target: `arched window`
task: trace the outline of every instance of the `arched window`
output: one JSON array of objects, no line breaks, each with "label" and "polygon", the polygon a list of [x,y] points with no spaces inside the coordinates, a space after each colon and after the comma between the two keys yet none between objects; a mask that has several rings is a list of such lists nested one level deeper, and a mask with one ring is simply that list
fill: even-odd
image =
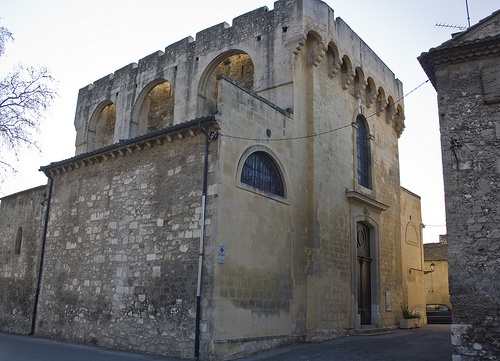
[{"label": "arched window", "polygon": [[264,191],[273,194],[283,197],[284,193],[283,181],[281,175],[277,166],[272,158],[264,152],[258,151],[249,155],[242,168],[241,177],[241,183],[243,183]]},{"label": "arched window", "polygon": [[369,154],[367,134],[366,126],[364,120],[361,116],[358,116],[356,120],[357,127],[356,131],[357,151],[357,176],[359,184],[364,187],[369,188]]},{"label": "arched window", "polygon": [[23,230],[22,227],[19,227],[17,231],[15,243],[14,255],[20,255],[21,251],[22,237]]}]

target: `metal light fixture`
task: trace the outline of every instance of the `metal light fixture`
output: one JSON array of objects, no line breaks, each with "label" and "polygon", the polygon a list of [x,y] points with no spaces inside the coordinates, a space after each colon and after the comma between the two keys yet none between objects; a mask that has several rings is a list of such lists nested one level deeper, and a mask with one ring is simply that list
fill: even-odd
[{"label": "metal light fixture", "polygon": [[[430,265],[430,271],[423,271],[425,275],[426,274],[431,273],[435,271],[435,264],[433,261]],[[414,270],[418,271],[422,271],[422,270],[414,268],[410,268],[409,271],[410,275],[411,273],[411,271]]]},{"label": "metal light fixture", "polygon": [[433,261],[430,265],[430,271],[424,271],[424,275],[425,274],[431,273],[435,271],[435,264]]}]

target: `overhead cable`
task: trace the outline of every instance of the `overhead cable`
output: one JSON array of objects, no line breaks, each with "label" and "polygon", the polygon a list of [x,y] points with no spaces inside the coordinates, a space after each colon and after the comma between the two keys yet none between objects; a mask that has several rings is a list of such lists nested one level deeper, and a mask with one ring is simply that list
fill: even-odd
[{"label": "overhead cable", "polygon": [[[235,139],[253,141],[266,141],[270,142],[275,141],[284,141],[305,139],[320,136],[338,131],[352,126],[352,123],[350,123],[345,125],[332,129],[322,132],[308,135],[294,137],[280,138],[270,139],[272,138],[249,138],[240,136],[225,134],[219,131],[219,135],[225,137]],[[427,80],[423,82],[406,94],[397,100],[394,104],[395,104],[402,100],[414,92],[418,89],[425,84],[429,82],[428,78]],[[372,117],[386,110],[386,109],[389,104],[382,109],[370,115],[365,117],[367,119]]]}]

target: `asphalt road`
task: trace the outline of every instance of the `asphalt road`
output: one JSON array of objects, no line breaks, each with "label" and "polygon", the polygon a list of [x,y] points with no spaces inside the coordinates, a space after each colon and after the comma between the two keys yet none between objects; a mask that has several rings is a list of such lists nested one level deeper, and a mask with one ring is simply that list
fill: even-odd
[{"label": "asphalt road", "polygon": [[440,325],[434,324],[423,326],[417,329],[405,330],[396,329],[391,333],[378,335],[350,336],[321,342],[296,345],[272,350],[248,357],[239,359],[238,361],[354,361],[433,361],[452,360],[450,325]]},{"label": "asphalt road", "polygon": [[[333,361],[389,361],[393,360],[416,361],[431,361],[451,360],[451,340],[450,325],[426,325],[420,328],[409,330],[395,330],[391,333],[379,335],[352,336],[321,342],[296,345],[270,350],[248,357],[237,359],[241,361]],[[179,361],[180,359],[140,354],[130,353],[90,346],[74,344],[31,336],[11,334],[0,332],[0,361],[130,361]]]}]

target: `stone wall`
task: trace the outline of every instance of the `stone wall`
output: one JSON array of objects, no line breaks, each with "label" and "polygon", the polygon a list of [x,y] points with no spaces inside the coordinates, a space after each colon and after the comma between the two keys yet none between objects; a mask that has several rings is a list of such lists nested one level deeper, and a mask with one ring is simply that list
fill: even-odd
[{"label": "stone wall", "polygon": [[424,244],[424,262],[426,271],[431,269],[431,264],[434,264],[435,271],[424,275],[426,290],[426,304],[439,303],[451,306],[449,291],[449,278],[447,252],[447,245],[446,236],[442,235],[440,238],[440,243],[430,243]]},{"label": "stone wall", "polygon": [[494,305],[500,304],[500,285],[498,281],[498,270],[500,208],[499,210],[500,154],[500,112],[497,104],[485,104],[482,82],[482,72],[492,66],[500,67],[499,59],[495,61],[473,61],[463,62],[449,66],[445,71],[437,73],[445,191],[446,197],[448,240],[448,256],[450,280],[450,300],[453,306],[454,317],[452,329],[454,352],[463,355],[462,360],[471,360],[477,356],[499,354],[500,334],[498,327],[500,320],[499,308]]},{"label": "stone wall", "polygon": [[30,332],[34,306],[35,293],[39,270],[39,265],[46,205],[47,190],[46,186],[42,186],[1,198],[0,213],[0,266],[0,329],[3,331],[28,334]]},{"label": "stone wall", "polygon": [[[300,230],[304,228],[305,218],[299,219],[296,214],[304,199],[298,192],[295,172],[301,167],[300,163],[292,166],[290,142],[268,142],[287,135],[287,129],[292,126],[293,118],[285,111],[249,92],[227,78],[219,80],[220,141],[220,160],[217,171],[218,175],[217,244],[226,247],[225,257],[215,254],[214,259],[224,258],[224,263],[216,262],[213,274],[214,282],[212,352],[216,359],[228,359],[260,350],[305,339],[305,323],[304,274],[297,264],[304,265],[305,259],[303,234]],[[284,182],[285,192],[283,197],[270,194],[241,182],[241,169],[246,158],[254,151],[262,151],[271,156],[278,166]]]},{"label": "stone wall", "polygon": [[[356,274],[356,221],[368,222],[373,229],[373,323],[381,327],[393,327],[399,319],[398,306],[402,299],[401,254],[401,206],[405,207],[404,219],[413,216],[418,234],[415,240],[418,266],[422,268],[420,199],[413,195],[406,196],[400,205],[399,168],[398,159],[392,155],[397,149],[397,131],[384,117],[370,116],[373,189],[361,189],[354,178],[353,141],[356,129],[349,122],[357,112],[356,100],[336,84],[342,79],[326,80],[334,84],[326,94],[317,93],[312,104],[298,102],[291,115],[223,77],[219,82],[220,159],[218,173],[217,243],[226,247],[226,256],[220,257],[214,253],[214,259],[223,258],[224,263],[215,263],[214,275],[215,283],[212,315],[213,333],[212,353],[215,357],[228,358],[303,339],[318,340],[345,335],[360,325],[357,317],[356,288],[352,276]],[[241,164],[252,151],[263,151],[271,155],[278,165],[285,183],[285,197],[280,198],[249,188],[240,182]],[[307,90],[304,73],[296,72],[294,93],[301,98],[318,90]],[[294,140],[294,135],[307,133],[337,127],[341,129],[326,135]],[[321,64],[312,73],[319,89],[325,81],[320,75],[327,70],[327,64]],[[358,202],[350,202],[345,191],[354,188]],[[330,99],[340,99],[332,111]],[[308,117],[308,107],[313,107],[314,117]],[[297,60],[302,67],[306,62],[302,57]],[[423,307],[423,296],[415,302]],[[386,292],[392,293],[387,306]],[[423,284],[415,293],[423,290]]]},{"label": "stone wall", "polygon": [[499,47],[500,31],[500,11],[487,18],[438,47],[423,54],[419,59],[436,89],[438,94],[439,115],[441,135],[447,228],[450,300],[453,308],[452,341],[454,360],[497,359],[500,352],[500,285],[498,281],[500,246],[500,201],[499,197],[500,173],[500,93],[499,73],[500,69]]},{"label": "stone wall", "polygon": [[[424,264],[422,228],[423,226],[421,214],[421,210],[420,197],[403,188],[402,187],[401,198],[401,224],[403,237],[402,238],[402,267],[403,289],[403,304],[408,306],[411,311],[419,313],[422,317],[425,321],[426,308],[425,289],[425,272],[429,270]],[[396,305],[398,314],[401,309],[400,305]]]},{"label": "stone wall", "polygon": [[36,328],[37,335],[115,348],[187,358],[193,354],[199,245],[201,230],[201,203],[205,136],[199,135],[134,152],[92,163],[81,163],[63,174],[55,174],[45,257],[45,263]]}]

